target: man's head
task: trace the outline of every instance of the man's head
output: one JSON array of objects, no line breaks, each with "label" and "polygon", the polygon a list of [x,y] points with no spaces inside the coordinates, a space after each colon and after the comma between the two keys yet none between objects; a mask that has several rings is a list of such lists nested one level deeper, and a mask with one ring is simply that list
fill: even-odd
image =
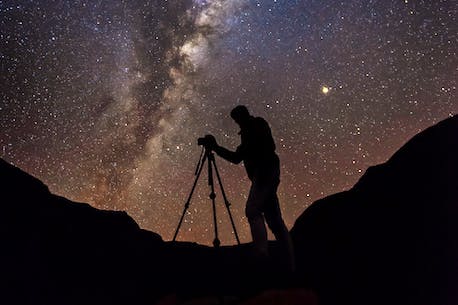
[{"label": "man's head", "polygon": [[240,126],[246,125],[246,124],[249,120],[251,116],[246,106],[242,105],[239,105],[232,109],[232,110],[230,114],[233,120]]}]

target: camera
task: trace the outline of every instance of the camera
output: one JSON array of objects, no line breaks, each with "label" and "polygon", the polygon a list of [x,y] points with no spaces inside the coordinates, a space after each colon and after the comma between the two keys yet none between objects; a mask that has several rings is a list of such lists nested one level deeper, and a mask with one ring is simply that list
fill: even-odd
[{"label": "camera", "polygon": [[199,146],[203,146],[207,149],[211,148],[215,143],[216,142],[214,137],[211,135],[206,135],[203,137],[198,138],[197,143]]}]

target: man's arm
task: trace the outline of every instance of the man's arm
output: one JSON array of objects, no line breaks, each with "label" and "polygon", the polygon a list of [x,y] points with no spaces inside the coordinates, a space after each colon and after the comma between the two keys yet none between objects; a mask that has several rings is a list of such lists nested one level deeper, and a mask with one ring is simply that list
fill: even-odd
[{"label": "man's arm", "polygon": [[239,146],[235,152],[229,150],[223,147],[218,145],[214,136],[212,135],[207,135],[205,136],[207,144],[206,148],[210,149],[215,152],[221,157],[232,163],[239,164],[243,159],[243,149],[242,145]]},{"label": "man's arm", "polygon": [[240,145],[235,152],[229,150],[221,146],[217,145],[212,149],[219,155],[219,156],[234,164],[239,164],[243,159],[243,157],[241,152]]}]

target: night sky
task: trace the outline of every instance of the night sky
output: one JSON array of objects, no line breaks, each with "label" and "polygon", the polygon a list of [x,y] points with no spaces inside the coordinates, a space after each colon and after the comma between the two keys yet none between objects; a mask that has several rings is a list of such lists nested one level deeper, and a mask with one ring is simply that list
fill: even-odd
[{"label": "night sky", "polygon": [[[368,167],[385,161],[412,136],[427,127],[458,112],[457,1],[395,0],[387,1],[271,0],[267,1],[217,0],[109,1],[0,1],[0,156],[44,181],[54,193],[104,209],[126,210],[142,227],[160,233],[166,241],[171,239],[192,184],[194,169],[200,153],[197,138],[208,133],[214,134],[220,144],[235,149],[239,142],[238,128],[228,114],[236,104],[245,104],[254,115],[263,117],[270,123],[282,164],[282,172],[279,196],[285,221],[290,229],[296,219],[314,200],[350,188]],[[244,210],[249,184],[242,165],[232,165],[218,157],[217,161],[242,242],[251,240]],[[178,239],[211,244],[213,237],[209,192],[203,175]],[[235,244],[219,191],[217,198],[222,244]]]}]

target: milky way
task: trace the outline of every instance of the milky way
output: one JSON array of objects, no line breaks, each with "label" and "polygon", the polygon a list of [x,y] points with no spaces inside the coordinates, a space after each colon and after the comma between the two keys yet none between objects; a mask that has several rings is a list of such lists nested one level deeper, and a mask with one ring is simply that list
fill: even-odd
[{"label": "milky way", "polygon": [[[159,233],[168,241],[172,237],[194,177],[194,169],[200,153],[196,138],[213,133],[220,144],[234,149],[239,143],[238,127],[229,117],[230,110],[237,104],[246,104],[254,115],[262,116],[270,123],[282,164],[282,180],[279,193],[284,218],[290,228],[303,210],[316,199],[350,188],[369,166],[383,162],[414,134],[458,111],[456,92],[458,71],[457,48],[457,3],[453,1],[297,1],[190,0],[178,1],[0,1],[0,57],[1,63],[0,140],[1,156],[43,180],[54,193],[104,209],[126,210],[142,227]],[[214,239],[206,176],[202,177],[178,239],[208,244]],[[249,183],[242,167],[217,159],[236,224],[243,242],[251,240],[244,209]],[[223,244],[235,243],[218,191],[218,216]]]}]

